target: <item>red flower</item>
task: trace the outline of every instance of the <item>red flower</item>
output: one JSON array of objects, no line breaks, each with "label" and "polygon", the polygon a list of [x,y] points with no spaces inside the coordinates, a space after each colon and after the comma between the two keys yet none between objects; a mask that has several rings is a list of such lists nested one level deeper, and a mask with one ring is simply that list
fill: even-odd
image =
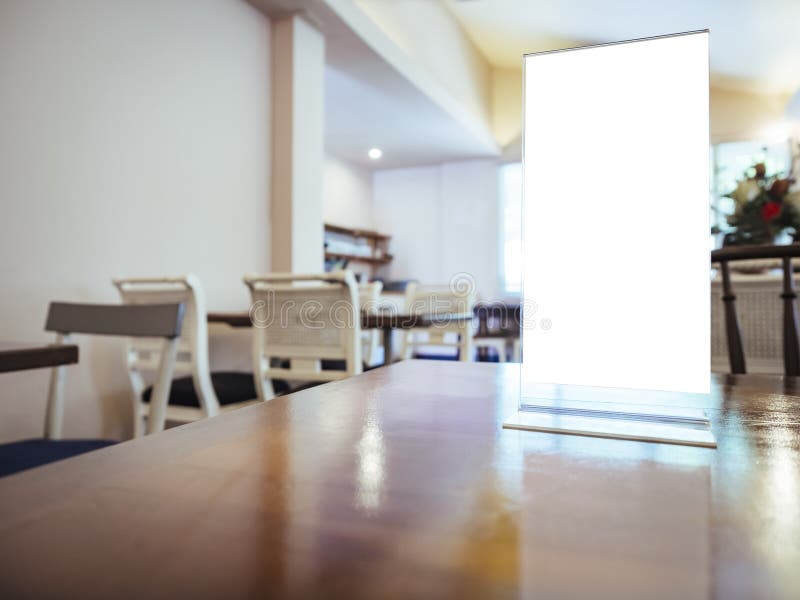
[{"label": "red flower", "polygon": [[773,220],[778,217],[781,211],[781,204],[773,201],[769,201],[762,207],[761,214],[762,218],[765,222],[769,222]]}]

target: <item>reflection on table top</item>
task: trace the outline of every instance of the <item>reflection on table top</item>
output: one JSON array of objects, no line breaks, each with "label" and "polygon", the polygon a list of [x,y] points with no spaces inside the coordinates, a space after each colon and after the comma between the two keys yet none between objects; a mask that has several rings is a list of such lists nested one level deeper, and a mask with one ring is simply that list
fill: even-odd
[{"label": "reflection on table top", "polygon": [[776,377],[732,376],[717,378],[711,396],[686,402],[707,409],[720,447],[714,450],[502,430],[501,423],[518,401],[518,365],[407,361],[155,435],[0,480],[0,593],[1,597],[328,598],[693,598],[794,598],[800,586],[800,381]]}]

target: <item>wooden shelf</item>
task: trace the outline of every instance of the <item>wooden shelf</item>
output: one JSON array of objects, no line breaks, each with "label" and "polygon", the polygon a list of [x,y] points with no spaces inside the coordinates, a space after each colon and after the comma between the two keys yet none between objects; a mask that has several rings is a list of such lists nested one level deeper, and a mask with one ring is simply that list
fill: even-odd
[{"label": "wooden shelf", "polygon": [[324,227],[325,231],[335,233],[343,234],[358,238],[366,238],[378,240],[389,240],[391,236],[373,231],[349,228],[341,226],[329,224],[325,224]]},{"label": "wooden shelf", "polygon": [[331,252],[325,252],[325,259],[343,259],[381,265],[388,264],[392,259],[392,255],[386,255],[381,257],[361,256],[352,254],[348,254]]},{"label": "wooden shelf", "polygon": [[[327,269],[333,267],[328,261],[347,261],[344,265],[349,267],[349,263],[361,263],[354,267],[360,271],[364,271],[364,265],[369,265],[369,277],[375,277],[380,269],[391,263],[393,256],[388,252],[390,236],[373,231],[346,227],[337,225],[324,224],[325,236],[325,249],[324,254]],[[334,236],[345,237],[346,243],[334,243]],[[354,254],[357,246],[360,251],[368,252],[368,255]],[[338,253],[336,249],[344,251]]]}]

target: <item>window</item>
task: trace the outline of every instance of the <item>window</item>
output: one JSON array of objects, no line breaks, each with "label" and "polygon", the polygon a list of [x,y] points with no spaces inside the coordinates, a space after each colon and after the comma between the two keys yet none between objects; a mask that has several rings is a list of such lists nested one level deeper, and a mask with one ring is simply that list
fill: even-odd
[{"label": "window", "polygon": [[522,290],[522,164],[517,162],[501,165],[499,169],[499,190],[500,230],[499,234],[500,248],[500,288],[505,295],[520,295]]},{"label": "window", "polygon": [[[720,143],[712,146],[710,159],[711,173],[711,223],[724,231],[728,229],[726,217],[733,213],[735,207],[732,199],[724,196],[736,188],[737,182],[743,178],[751,175],[750,170],[756,163],[765,163],[767,175],[787,174],[791,165],[791,150],[788,140],[775,142],[753,141],[744,141]],[[722,235],[714,242],[717,246],[721,245]]]}]

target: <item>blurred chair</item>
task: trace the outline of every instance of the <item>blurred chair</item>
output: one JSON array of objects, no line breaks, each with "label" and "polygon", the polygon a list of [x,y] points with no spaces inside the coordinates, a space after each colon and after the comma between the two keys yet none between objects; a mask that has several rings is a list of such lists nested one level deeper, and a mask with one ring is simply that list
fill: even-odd
[{"label": "blurred chair", "polygon": [[[473,361],[473,325],[471,321],[450,322],[447,318],[448,313],[473,314],[475,299],[474,289],[452,289],[456,286],[420,286],[412,282],[406,289],[406,311],[410,314],[429,314],[442,318],[441,323],[429,328],[417,328],[406,331],[403,340],[401,356],[405,359],[415,357],[421,358],[456,359],[463,361]],[[452,354],[429,353],[437,348],[454,350]]]},{"label": "blurred chair", "polygon": [[508,339],[494,327],[493,318],[494,316],[492,308],[486,305],[478,304],[475,308],[475,313],[478,320],[478,328],[474,335],[474,344],[477,351],[477,357],[479,361],[491,360],[488,350],[493,350],[497,357],[497,362],[507,362],[508,354]]},{"label": "blurred chair", "polygon": [[[184,302],[185,314],[175,367],[176,378],[173,382],[167,408],[167,420],[182,423],[215,416],[221,412],[231,410],[257,402],[257,394],[252,373],[239,372],[210,372],[208,353],[208,336],[205,297],[199,280],[193,273],[185,276],[168,277],[117,278],[113,280],[124,303],[137,305],[170,302]],[[152,387],[147,384],[145,374],[153,371],[159,359],[159,348],[150,340],[130,338],[126,352],[128,372],[133,392],[134,420],[134,436],[141,435],[144,420],[151,410]]]},{"label": "blurred chair", "polygon": [[243,278],[252,295],[251,317],[253,324],[253,355],[257,390],[260,399],[267,400],[275,396],[274,379],[318,383],[342,379],[362,372],[361,352],[362,348],[358,289],[353,274],[347,270],[329,273],[308,275],[286,274],[249,274]]},{"label": "blurred chair", "polygon": [[[179,303],[139,306],[80,304],[53,302],[49,307],[45,330],[57,333],[56,344],[68,343],[71,334],[110,335],[154,339],[158,345],[160,359],[156,365],[157,374],[153,397],[152,417],[149,426],[150,432],[160,431],[163,427],[167,400],[182,322],[184,306]],[[0,445],[0,476],[61,460],[114,444],[114,441],[97,439],[62,439],[66,366],[52,368],[48,397],[44,439],[26,440]]]},{"label": "blurred chair", "polygon": [[521,318],[521,309],[519,304],[509,304],[501,302],[485,303],[481,302],[475,305],[475,313],[478,320],[478,327],[474,337],[474,344],[477,350],[479,360],[490,358],[487,351],[492,348],[497,355],[499,362],[506,362],[511,357],[512,362],[518,362]]},{"label": "blurred chair", "polygon": [[736,297],[730,274],[730,263],[738,261],[751,261],[763,259],[779,259],[782,267],[782,288],[780,296],[783,302],[783,326],[782,330],[784,371],[787,376],[800,376],[800,332],[798,328],[797,302],[792,259],[800,257],[800,244],[789,245],[737,246],[724,247],[711,252],[711,264],[719,264],[722,281],[722,301],[724,305],[724,317],[730,369],[733,374],[746,374],[746,366],[743,342],[736,307]]},{"label": "blurred chair", "polygon": [[520,363],[522,362],[522,344],[521,337],[516,337],[518,338],[513,339],[512,346],[511,362]]},{"label": "blurred chair", "polygon": [[[362,344],[362,358],[364,363],[368,368],[383,363],[382,358],[379,354],[382,347],[380,331],[376,329],[370,330],[362,330],[361,334]],[[376,313],[380,305],[380,296],[383,286],[382,282],[379,281],[375,282],[358,284],[359,309],[363,313]]]}]

